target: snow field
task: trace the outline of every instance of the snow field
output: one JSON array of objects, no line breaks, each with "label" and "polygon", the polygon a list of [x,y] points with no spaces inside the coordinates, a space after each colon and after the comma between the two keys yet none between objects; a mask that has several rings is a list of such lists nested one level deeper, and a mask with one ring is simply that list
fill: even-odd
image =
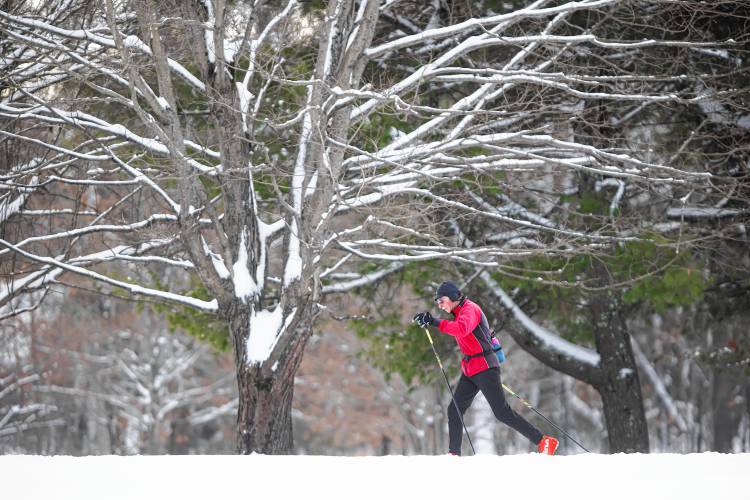
[{"label": "snow field", "polygon": [[288,499],[397,500],[403,498],[421,498],[431,500],[475,497],[517,499],[620,499],[739,500],[750,499],[750,454],[703,453],[686,455],[666,454],[626,454],[609,455],[587,454],[551,457],[534,454],[506,456],[481,455],[473,457],[427,456],[347,457],[304,456],[148,456],[54,457],[14,455],[0,456],[0,496],[5,499],[21,500],[156,499],[204,500],[228,498],[254,499],[273,498]]}]

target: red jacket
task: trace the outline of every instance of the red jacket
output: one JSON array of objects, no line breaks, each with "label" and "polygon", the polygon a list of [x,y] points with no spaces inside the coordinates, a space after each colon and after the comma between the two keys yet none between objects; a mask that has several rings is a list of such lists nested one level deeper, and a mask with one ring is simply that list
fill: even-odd
[{"label": "red jacket", "polygon": [[[500,367],[497,357],[492,350],[491,339],[489,335],[490,330],[486,318],[478,305],[468,299],[464,299],[451,311],[454,316],[454,321],[441,320],[438,326],[439,331],[455,337],[459,347],[464,356],[461,363],[463,373],[470,377],[478,373],[493,367]],[[489,351],[485,356],[478,356],[467,359],[466,355],[475,355],[484,351]]]}]

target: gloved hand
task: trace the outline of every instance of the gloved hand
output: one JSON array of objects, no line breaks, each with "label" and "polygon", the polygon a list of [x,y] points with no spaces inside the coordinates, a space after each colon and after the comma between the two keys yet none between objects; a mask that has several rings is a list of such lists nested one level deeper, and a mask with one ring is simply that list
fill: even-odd
[{"label": "gloved hand", "polygon": [[433,317],[430,312],[420,312],[413,317],[413,321],[419,325],[420,327],[435,326],[437,327],[440,323],[440,320]]}]

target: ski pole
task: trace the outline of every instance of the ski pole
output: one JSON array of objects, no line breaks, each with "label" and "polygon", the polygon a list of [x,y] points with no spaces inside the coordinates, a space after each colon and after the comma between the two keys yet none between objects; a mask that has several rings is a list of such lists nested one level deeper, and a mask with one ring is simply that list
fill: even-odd
[{"label": "ski pole", "polygon": [[561,432],[572,441],[588,453],[591,452],[587,449],[564,430],[555,424],[525,400],[503,383],[502,382],[502,387],[509,393],[519,399],[522,403],[540,416],[551,425],[555,428]]},{"label": "ski pole", "polygon": [[473,454],[476,455],[476,452],[473,446],[468,430],[465,425],[462,416],[460,409],[455,399],[455,397],[447,375],[443,367],[442,363],[438,354],[436,350],[431,336],[427,328],[424,326],[424,330],[426,333],[433,352],[436,358],[438,364],[444,376],[445,380],[450,392],[452,401],[457,411],[458,416],[467,438]]}]

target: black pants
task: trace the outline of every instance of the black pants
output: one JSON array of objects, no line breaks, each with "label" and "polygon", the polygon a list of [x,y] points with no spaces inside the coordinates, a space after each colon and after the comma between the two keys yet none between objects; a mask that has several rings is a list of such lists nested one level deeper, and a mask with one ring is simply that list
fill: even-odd
[{"label": "black pants", "polygon": [[497,419],[521,433],[535,445],[543,438],[542,433],[510,408],[504,396],[500,376],[500,368],[490,368],[471,377],[462,374],[455,391],[455,404],[451,400],[448,411],[449,439],[449,451],[456,454],[460,455],[463,432],[462,425],[456,407],[457,403],[462,416],[472,402],[477,393],[481,390],[488,403]]}]

